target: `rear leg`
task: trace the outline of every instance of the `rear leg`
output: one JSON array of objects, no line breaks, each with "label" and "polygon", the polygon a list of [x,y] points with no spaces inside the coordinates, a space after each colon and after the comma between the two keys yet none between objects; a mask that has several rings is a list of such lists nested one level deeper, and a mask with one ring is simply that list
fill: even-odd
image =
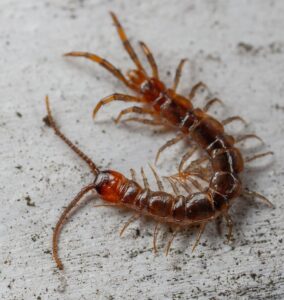
[{"label": "rear leg", "polygon": [[159,80],[159,76],[158,69],[156,62],[152,53],[148,47],[144,42],[140,41],[139,43],[151,67],[152,71],[152,73],[153,77]]},{"label": "rear leg", "polygon": [[95,54],[90,53],[86,52],[71,52],[64,54],[64,56],[81,57],[87,58],[88,59],[99,64],[100,65],[111,73],[117,78],[121,81],[128,87],[132,89],[134,88],[135,89],[133,85],[128,81],[122,73],[122,72],[109,62],[103,58]]},{"label": "rear leg", "polygon": [[140,71],[144,73],[146,76],[146,72],[141,63],[136,53],[130,43],[125,32],[116,15],[112,12],[110,12],[111,16],[116,27],[117,31],[125,49],[134,63]]},{"label": "rear leg", "polygon": [[113,101],[117,101],[132,102],[140,102],[142,101],[138,98],[133,96],[123,94],[115,93],[100,100],[93,111],[93,117],[94,119],[96,115],[100,108],[105,105]]},{"label": "rear leg", "polygon": [[148,114],[153,116],[157,115],[157,113],[151,109],[136,106],[132,106],[132,107],[127,108],[121,111],[115,120],[115,122],[116,124],[120,122],[121,118],[125,115],[131,113],[144,114]]},{"label": "rear leg", "polygon": [[174,138],[170,140],[167,141],[164,145],[160,147],[156,155],[155,162],[156,165],[157,163],[157,162],[162,151],[166,150],[165,149],[174,145],[180,141],[185,138],[185,136],[180,134],[178,135]]}]

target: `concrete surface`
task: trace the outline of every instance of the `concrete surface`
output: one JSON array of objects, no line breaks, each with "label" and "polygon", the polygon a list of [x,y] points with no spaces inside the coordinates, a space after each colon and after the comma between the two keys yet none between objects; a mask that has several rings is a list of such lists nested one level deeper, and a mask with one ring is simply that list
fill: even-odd
[{"label": "concrete surface", "polygon": [[[20,1],[2,0],[0,4],[0,101],[1,175],[0,244],[0,299],[284,299],[284,237],[283,167],[284,97],[284,2],[280,0],[226,1],[168,1],[54,1]],[[163,256],[163,248],[171,234],[165,226],[159,237],[159,255],[152,255],[152,232],[154,223],[143,219],[131,225],[123,238],[119,238],[118,231],[131,213],[111,208],[93,208],[94,200],[83,205],[66,225],[60,240],[60,253],[66,268],[62,275],[57,271],[51,256],[51,243],[52,229],[62,209],[82,187],[91,181],[92,177],[88,169],[42,122],[45,112],[43,98],[49,93],[55,117],[63,131],[101,166],[116,169],[127,174],[130,167],[137,169],[154,159],[155,152],[172,133],[164,133],[147,127],[122,124],[116,127],[112,120],[124,105],[120,102],[106,107],[99,113],[97,122],[92,123],[91,112],[98,99],[114,92],[128,92],[120,83],[100,67],[82,59],[67,59],[62,57],[62,53],[73,50],[88,50],[102,55],[124,70],[133,66],[120,44],[114,27],[108,13],[111,9],[118,14],[135,46],[140,39],[146,41],[155,54],[163,78],[167,84],[171,84],[175,68],[180,58],[187,57],[191,61],[186,67],[179,91],[186,94],[193,83],[202,80],[226,103],[225,115],[238,114],[250,121],[250,129],[260,135],[275,154],[274,158],[256,162],[244,175],[244,184],[264,194],[275,203],[276,209],[270,209],[259,202],[240,200],[233,206],[234,242],[227,246],[224,236],[225,228],[219,237],[214,225],[208,227],[196,252],[191,253],[191,246],[194,240],[193,230],[179,234],[168,257]],[[162,155],[158,170],[162,174],[173,172],[186,145],[180,144]]]}]

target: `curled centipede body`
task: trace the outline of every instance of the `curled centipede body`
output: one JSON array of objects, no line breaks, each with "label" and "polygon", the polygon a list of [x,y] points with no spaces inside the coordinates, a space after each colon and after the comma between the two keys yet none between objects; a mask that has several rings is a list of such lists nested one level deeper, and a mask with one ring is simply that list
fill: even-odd
[{"label": "curled centipede body", "polygon": [[[181,77],[182,69],[186,59],[182,59],[177,68],[172,88],[167,88],[164,83],[160,80],[158,68],[154,58],[149,48],[143,41],[139,43],[151,67],[152,75],[148,75],[128,39],[123,28],[115,14],[110,13],[124,47],[136,66],[135,70],[129,70],[126,77],[115,67],[109,62],[95,54],[84,52],[71,52],[64,55],[68,56],[83,57],[99,64],[110,72],[136,93],[136,96],[116,93],[106,97],[99,101],[93,112],[93,118],[102,106],[113,101],[137,102],[143,106],[133,106],[121,111],[116,120],[117,123],[125,114],[134,113],[142,115],[149,115],[153,119],[147,119],[132,117],[126,120],[140,122],[146,124],[167,126],[178,130],[179,134],[160,148],[157,153],[156,160],[164,149],[186,138],[190,139],[194,144],[181,159],[179,166],[179,173],[174,178],[180,182],[185,178],[196,176],[207,179],[209,186],[203,191],[204,197],[210,199],[211,206],[222,210],[229,223],[231,223],[228,213],[228,208],[232,200],[242,195],[255,196],[271,204],[266,198],[255,192],[249,191],[244,189],[239,175],[243,170],[246,163],[260,157],[272,154],[271,151],[255,155],[249,158],[244,159],[242,154],[236,145],[241,141],[251,138],[260,139],[257,135],[249,134],[236,138],[226,133],[224,126],[234,121],[246,122],[239,116],[234,116],[220,121],[206,113],[214,103],[222,102],[219,98],[214,98],[208,101],[204,108],[194,108],[192,101],[199,87],[207,87],[204,83],[200,82],[194,85],[187,98],[177,93],[177,88]],[[198,148],[204,149],[205,155],[186,168],[182,167]],[[209,178],[203,175],[208,171],[201,166],[204,161],[208,162],[211,170]],[[194,175],[191,169],[194,164]]]},{"label": "curled centipede body", "polygon": [[[196,224],[200,226],[196,241],[193,247],[193,250],[198,243],[207,223],[221,215],[226,217],[229,227],[229,236],[231,232],[232,223],[228,214],[228,209],[230,205],[230,201],[218,192],[214,191],[206,193],[202,192],[190,193],[186,196],[179,194],[174,183],[172,185],[175,194],[173,195],[165,191],[162,183],[154,169],[153,172],[156,178],[158,187],[158,191],[151,190],[143,169],[141,171],[144,183],[144,188],[136,182],[134,171],[132,169],[132,179],[127,178],[119,172],[111,170],[100,170],[93,161],[66,137],[58,128],[51,113],[48,99],[46,96],[46,103],[47,113],[46,124],[52,127],[55,132],[79,157],[85,161],[94,175],[94,179],[92,183],[84,187],[65,209],[61,215],[55,227],[53,237],[53,256],[58,268],[62,270],[63,265],[58,255],[58,238],[63,224],[68,216],[85,194],[91,191],[95,191],[99,197],[109,205],[125,207],[134,211],[134,214],[122,229],[121,234],[131,222],[143,215],[149,216],[155,219],[158,223],[169,223],[177,226],[178,228]],[[235,196],[238,193],[239,187],[238,183],[234,183],[235,187],[231,186],[232,192]],[[154,249],[156,249],[156,241],[158,230],[156,225],[153,238]],[[166,252],[168,252],[176,232],[174,232],[173,237],[167,245]],[[209,191],[213,189],[210,185]]]}]

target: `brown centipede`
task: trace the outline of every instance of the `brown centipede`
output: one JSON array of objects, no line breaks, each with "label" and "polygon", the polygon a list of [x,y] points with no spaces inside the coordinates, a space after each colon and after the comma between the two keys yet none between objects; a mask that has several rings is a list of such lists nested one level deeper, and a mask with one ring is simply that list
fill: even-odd
[{"label": "brown centipede", "polygon": [[[199,148],[205,150],[206,154],[195,162],[195,175],[203,176],[201,174],[207,171],[200,167],[196,167],[198,162],[209,161],[212,167],[212,173],[209,179],[210,182],[208,194],[212,190],[228,198],[227,201],[241,195],[242,185],[238,174],[242,172],[244,168],[244,163],[251,161],[257,158],[272,154],[271,151],[258,154],[244,160],[240,151],[236,146],[236,144],[246,139],[254,138],[262,140],[254,134],[248,134],[235,138],[225,132],[224,126],[234,121],[246,122],[239,116],[232,116],[220,122],[215,118],[206,113],[212,105],[216,103],[222,103],[221,99],[215,98],[209,100],[203,109],[193,107],[192,100],[200,87],[207,87],[203,82],[199,82],[193,86],[187,98],[177,93],[177,89],[181,76],[183,67],[186,59],[181,60],[176,70],[174,82],[172,88],[167,88],[164,83],[160,80],[157,64],[152,53],[149,48],[145,43],[140,41],[139,43],[150,65],[152,72],[152,76],[148,75],[127,37],[123,28],[115,14],[111,12],[111,16],[116,27],[121,40],[125,49],[136,66],[136,69],[128,71],[127,75],[128,79],[115,67],[111,63],[95,54],[84,52],[71,52],[64,55],[67,56],[84,57],[99,64],[110,72],[136,93],[136,96],[116,93],[106,97],[100,100],[93,111],[93,118],[97,114],[98,110],[104,105],[113,101],[138,102],[144,106],[133,106],[122,110],[116,119],[116,123],[125,115],[130,113],[145,114],[152,116],[152,119],[147,119],[132,117],[125,121],[132,121],[141,122],[145,124],[160,125],[176,129],[180,132],[175,138],[168,141],[158,150],[156,157],[156,163],[161,152],[168,147],[173,145],[186,138],[190,138],[198,147],[193,146],[185,153],[180,162],[179,167],[179,175],[172,177],[176,180],[187,178],[194,174],[190,171],[190,167],[183,169],[184,164],[193,154]],[[250,193],[258,197],[260,198],[260,195],[256,193]]]},{"label": "brown centipede", "polygon": [[[61,260],[58,255],[58,238],[63,224],[68,216],[85,194],[92,190],[95,191],[100,198],[108,203],[107,205],[124,207],[133,210],[134,214],[124,226],[121,231],[121,235],[129,224],[143,215],[149,216],[155,219],[157,223],[154,230],[153,239],[154,250],[156,251],[156,242],[158,231],[158,224],[162,222],[172,224],[177,226],[166,248],[166,255],[168,252],[172,242],[179,228],[195,224],[199,225],[199,229],[193,249],[197,246],[207,223],[219,216],[225,216],[229,227],[228,239],[230,238],[232,227],[232,223],[228,211],[231,204],[231,199],[239,194],[239,185],[237,181],[231,183],[231,189],[229,194],[223,195],[214,189],[218,184],[219,177],[212,179],[207,193],[203,192],[191,193],[186,196],[179,194],[175,183],[171,182],[175,195],[165,192],[162,182],[153,168],[152,169],[157,182],[158,191],[151,190],[147,179],[142,168],[141,172],[144,184],[144,188],[136,182],[134,170],[131,169],[132,179],[127,178],[119,172],[111,170],[100,170],[93,161],[74,144],[60,131],[53,118],[50,107],[48,97],[45,98],[47,111],[46,124],[54,129],[55,134],[59,136],[80,158],[86,162],[94,176],[93,182],[82,188],[75,198],[70,202],[61,215],[55,227],[53,235],[53,256],[57,266],[61,270],[64,268]],[[271,204],[267,199],[261,196],[270,206]],[[224,187],[228,190],[228,184]],[[222,181],[222,188],[224,188]]]}]

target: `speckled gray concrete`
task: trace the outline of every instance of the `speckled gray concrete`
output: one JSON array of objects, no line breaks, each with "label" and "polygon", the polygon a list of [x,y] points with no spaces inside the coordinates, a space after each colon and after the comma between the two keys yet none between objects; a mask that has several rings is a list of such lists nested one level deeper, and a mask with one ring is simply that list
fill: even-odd
[{"label": "speckled gray concrete", "polygon": [[[0,101],[1,175],[0,244],[0,299],[241,299],[284,299],[284,241],[283,152],[284,114],[284,1],[210,1],[129,1],[127,5],[122,1],[14,1],[2,0],[0,6]],[[157,132],[148,127],[124,125],[115,126],[112,119],[124,105],[118,102],[101,111],[95,124],[91,118],[91,110],[100,98],[115,91],[127,92],[124,87],[101,68],[83,59],[63,59],[62,53],[72,50],[89,50],[102,55],[124,70],[133,66],[120,43],[108,13],[112,9],[118,14],[134,44],[140,39],[146,41],[154,52],[166,83],[172,83],[173,72],[180,58],[188,57],[190,62],[185,69],[180,90],[185,94],[194,82],[202,80],[228,105],[224,114],[239,114],[250,121],[252,129],[260,135],[275,153],[273,160],[258,161],[253,165],[271,165],[255,172],[249,171],[244,174],[245,184],[269,197],[277,206],[273,211],[258,202],[238,201],[231,211],[234,221],[234,241],[231,246],[226,244],[223,236],[217,234],[214,224],[208,227],[197,250],[192,255],[190,246],[194,238],[191,231],[182,233],[175,239],[170,256],[164,257],[162,249],[170,235],[166,227],[159,240],[160,254],[152,255],[152,238],[153,222],[142,219],[131,226],[123,238],[119,238],[118,229],[129,216],[128,212],[107,208],[93,208],[94,201],[87,202],[66,225],[60,240],[60,253],[66,268],[63,276],[57,271],[51,256],[51,243],[52,229],[62,209],[83,186],[93,180],[88,169],[42,122],[45,112],[43,100],[46,93],[50,95],[55,116],[63,131],[101,166],[114,168],[127,174],[130,167],[139,168],[153,159],[157,149],[172,134]],[[161,156],[159,171],[163,175],[173,172],[178,160],[172,157],[179,156],[186,146],[178,145]]]}]

